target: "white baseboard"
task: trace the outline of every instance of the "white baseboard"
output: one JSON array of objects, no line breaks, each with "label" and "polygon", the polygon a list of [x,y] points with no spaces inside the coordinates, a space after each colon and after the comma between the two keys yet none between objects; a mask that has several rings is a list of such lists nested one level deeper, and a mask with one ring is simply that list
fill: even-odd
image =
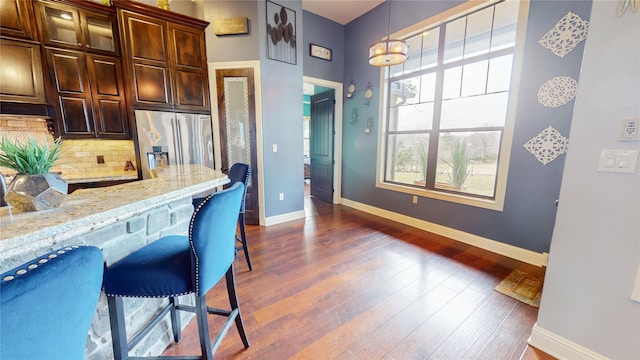
[{"label": "white baseboard", "polygon": [[278,224],[294,220],[305,218],[305,214],[304,210],[299,210],[301,211],[292,212],[265,218],[264,226],[269,226]]},{"label": "white baseboard", "polygon": [[400,214],[343,198],[342,204],[349,207],[398,222],[404,224],[458,241],[502,255],[507,257],[538,266],[546,266],[548,259],[548,253],[539,253],[503,243],[458,230],[411,217],[406,215]]},{"label": "white baseboard", "polygon": [[609,359],[584,347],[540,327],[536,324],[533,328],[528,344],[552,356],[561,360],[567,359],[596,360],[607,360]]}]

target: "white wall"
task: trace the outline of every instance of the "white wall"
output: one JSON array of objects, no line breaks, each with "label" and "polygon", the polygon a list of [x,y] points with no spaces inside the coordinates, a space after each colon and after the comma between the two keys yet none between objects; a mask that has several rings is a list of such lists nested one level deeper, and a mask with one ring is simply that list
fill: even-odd
[{"label": "white wall", "polygon": [[570,134],[570,144],[565,165],[557,218],[551,245],[549,262],[537,324],[532,333],[531,344],[559,358],[589,358],[640,359],[640,304],[629,299],[640,260],[640,169],[631,175],[596,172],[601,148],[640,149],[640,141],[619,143],[616,139],[621,116],[640,116],[640,12],[634,14],[630,8],[622,17],[616,17],[617,1],[594,1],[579,87]]}]

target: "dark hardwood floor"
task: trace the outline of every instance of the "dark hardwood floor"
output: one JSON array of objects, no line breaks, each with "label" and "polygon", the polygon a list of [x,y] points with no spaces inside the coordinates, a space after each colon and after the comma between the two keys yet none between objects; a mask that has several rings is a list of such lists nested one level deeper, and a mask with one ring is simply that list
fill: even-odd
[{"label": "dark hardwood floor", "polygon": [[[307,218],[269,227],[248,226],[248,242],[254,271],[249,272],[243,256],[239,254],[236,261],[236,279],[241,310],[252,347],[244,349],[235,326],[229,331],[215,355],[219,359],[498,359],[547,360],[553,358],[530,347],[526,343],[536,319],[538,309],[517,301],[492,289],[515,268],[542,274],[544,269],[525,264],[445,238],[346,207],[329,204],[307,197],[305,205]],[[169,346],[164,355],[194,355],[200,353],[194,319],[184,332],[182,343]],[[207,294],[209,306],[229,307],[223,280]],[[217,332],[223,319],[210,316],[210,324]]]}]

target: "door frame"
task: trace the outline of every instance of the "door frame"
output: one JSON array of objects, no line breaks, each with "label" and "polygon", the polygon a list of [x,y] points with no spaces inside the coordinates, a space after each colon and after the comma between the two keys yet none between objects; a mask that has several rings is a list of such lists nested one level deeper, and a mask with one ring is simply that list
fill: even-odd
[{"label": "door frame", "polygon": [[[227,69],[252,69],[254,73],[255,99],[256,123],[256,149],[258,177],[258,190],[259,224],[265,226],[264,182],[263,159],[263,138],[262,121],[261,88],[260,61],[254,61],[216,62],[209,62],[208,66],[210,89],[211,104],[217,104],[216,70]],[[218,111],[211,111],[212,124],[213,130],[213,137],[219,141],[214,141],[215,169],[220,171],[222,162],[220,139],[220,125]]]},{"label": "door frame", "polygon": [[314,85],[330,88],[335,90],[334,128],[335,133],[334,138],[334,158],[333,181],[333,204],[342,204],[341,189],[342,152],[342,135],[343,113],[343,85],[342,83],[316,78],[305,76],[303,76],[303,82]]}]

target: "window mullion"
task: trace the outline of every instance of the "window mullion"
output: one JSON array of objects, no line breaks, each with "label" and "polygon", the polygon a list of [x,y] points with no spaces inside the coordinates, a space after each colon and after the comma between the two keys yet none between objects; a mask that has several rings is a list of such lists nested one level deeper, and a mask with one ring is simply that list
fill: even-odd
[{"label": "window mullion", "polygon": [[444,67],[442,66],[444,62],[444,55],[446,28],[446,24],[440,25],[439,37],[437,66],[436,75],[436,84],[433,114],[433,121],[432,130],[430,133],[427,168],[426,185],[427,189],[434,189],[437,170],[437,155],[439,134],[444,84]]}]

